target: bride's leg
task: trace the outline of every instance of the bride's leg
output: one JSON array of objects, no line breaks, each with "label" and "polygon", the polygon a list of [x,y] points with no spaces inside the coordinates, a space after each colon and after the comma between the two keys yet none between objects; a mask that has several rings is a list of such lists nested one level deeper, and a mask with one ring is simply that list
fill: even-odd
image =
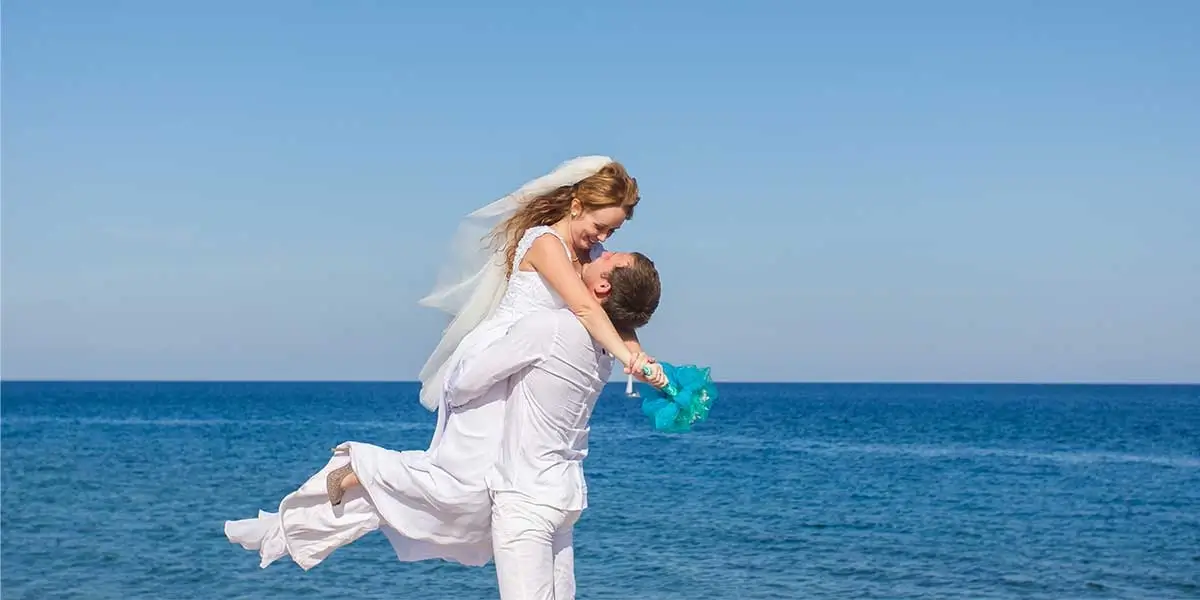
[{"label": "bride's leg", "polygon": [[[225,522],[225,533],[228,539],[248,550],[258,551],[260,558],[260,566],[265,567],[281,557],[289,556],[305,570],[313,568],[336,550],[379,528],[381,518],[366,494],[359,492],[364,486],[346,489],[349,477],[330,477],[331,472],[341,470],[348,473],[349,456],[343,456],[341,452],[335,452],[335,456],[296,490],[284,497],[280,502],[278,512],[260,512],[257,518]],[[330,490],[343,487],[337,505],[330,505]],[[335,481],[337,487],[331,487],[330,479]]]}]

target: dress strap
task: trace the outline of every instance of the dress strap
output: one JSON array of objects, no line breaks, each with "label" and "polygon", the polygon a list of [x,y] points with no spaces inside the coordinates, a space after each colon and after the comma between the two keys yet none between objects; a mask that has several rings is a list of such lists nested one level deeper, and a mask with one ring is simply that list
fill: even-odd
[{"label": "dress strap", "polygon": [[567,254],[568,261],[572,258],[570,249],[567,243],[556,230],[549,226],[537,226],[527,229],[518,243],[516,250],[512,267],[512,272],[518,272],[521,263],[524,257],[533,244],[535,240],[547,234],[552,235],[558,239],[563,246],[564,250]]}]

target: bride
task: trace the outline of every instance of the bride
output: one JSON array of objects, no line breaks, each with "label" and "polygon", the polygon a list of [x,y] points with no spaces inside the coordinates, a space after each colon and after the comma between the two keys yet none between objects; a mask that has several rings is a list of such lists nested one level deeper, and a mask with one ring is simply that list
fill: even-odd
[{"label": "bride", "polygon": [[257,518],[225,522],[225,532],[230,541],[259,552],[261,568],[286,555],[307,571],[339,548],[378,528],[387,536],[400,561],[440,558],[468,565],[484,565],[491,559],[490,500],[483,478],[495,460],[505,408],[503,383],[461,407],[447,404],[444,383],[457,366],[505,334],[513,323],[533,311],[569,306],[592,336],[634,375],[660,388],[666,383],[660,367],[644,354],[636,337],[622,338],[581,279],[582,269],[603,255],[603,243],[632,216],[639,199],[637,183],[620,164],[607,157],[589,156],[566,161],[553,172],[470,214],[460,227],[455,244],[456,257],[443,268],[433,292],[420,302],[454,316],[420,375],[422,405],[438,413],[435,431],[428,450],[399,452],[360,442],[340,443],[327,465],[280,503],[278,513],[260,512]]}]

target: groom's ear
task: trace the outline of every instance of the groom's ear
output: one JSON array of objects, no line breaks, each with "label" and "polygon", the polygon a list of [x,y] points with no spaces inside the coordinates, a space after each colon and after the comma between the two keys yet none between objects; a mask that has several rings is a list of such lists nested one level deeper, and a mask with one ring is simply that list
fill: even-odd
[{"label": "groom's ear", "polygon": [[593,292],[598,298],[603,299],[607,297],[612,292],[612,285],[607,279],[603,279],[593,286]]}]

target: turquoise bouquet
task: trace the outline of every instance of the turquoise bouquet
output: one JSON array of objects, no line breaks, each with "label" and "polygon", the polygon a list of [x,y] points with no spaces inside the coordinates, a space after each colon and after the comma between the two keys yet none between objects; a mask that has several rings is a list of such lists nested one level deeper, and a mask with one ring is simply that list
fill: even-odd
[{"label": "turquoise bouquet", "polygon": [[[659,362],[668,381],[667,385],[646,396],[642,403],[642,410],[645,415],[651,418],[654,428],[659,431],[674,433],[688,432],[696,422],[706,419],[712,404],[718,398],[718,392],[710,376],[710,368],[691,365],[676,366],[665,362]],[[649,375],[649,367],[643,369],[643,374]]]}]

